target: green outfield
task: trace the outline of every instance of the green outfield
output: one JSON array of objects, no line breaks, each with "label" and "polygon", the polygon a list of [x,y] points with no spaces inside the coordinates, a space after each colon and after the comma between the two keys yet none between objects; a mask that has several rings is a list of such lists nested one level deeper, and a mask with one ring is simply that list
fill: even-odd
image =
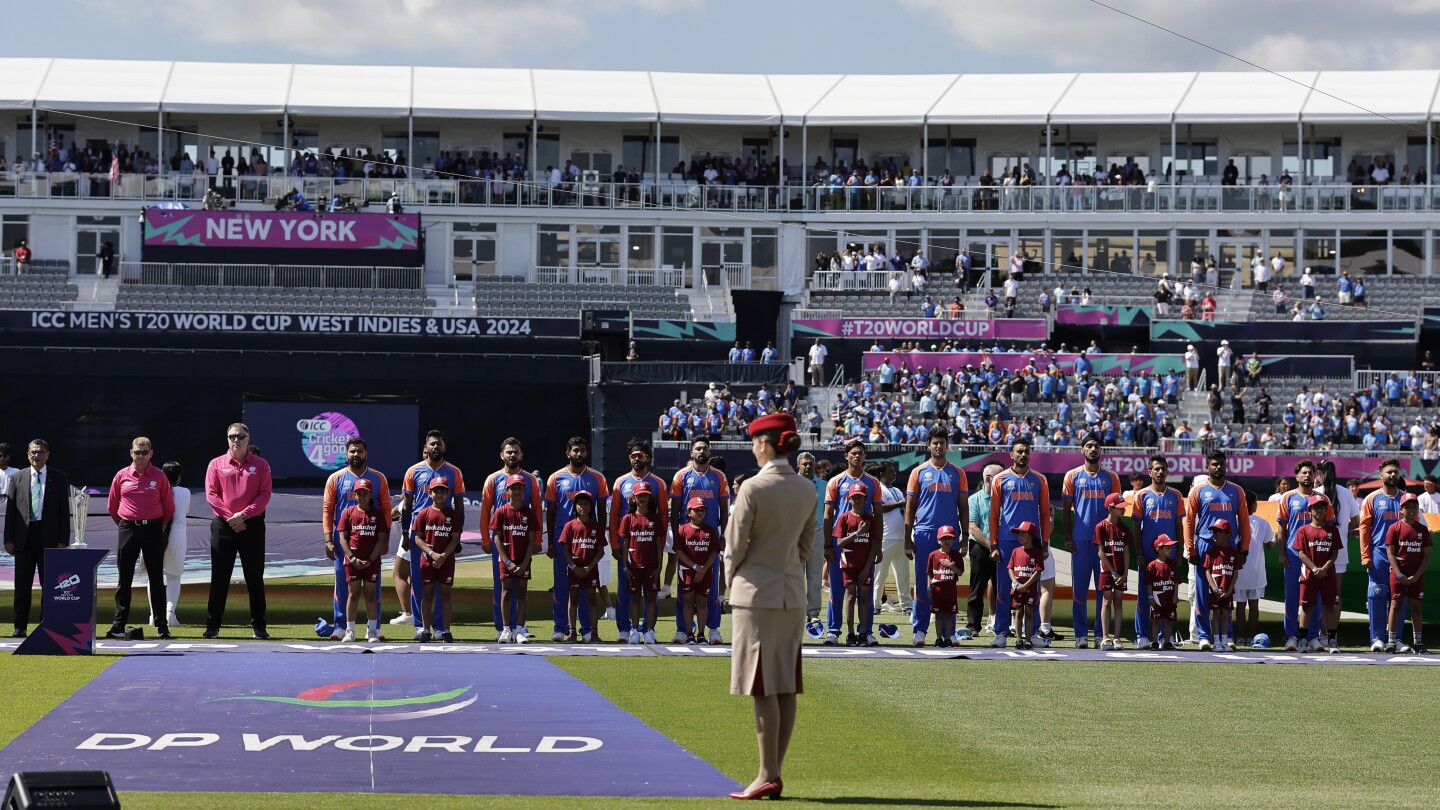
[{"label": "green outfield", "polygon": [[[828,660],[807,662],[800,717],[785,776],[789,806],[870,805],[884,807],[1157,807],[1434,806],[1440,774],[1424,764],[1440,758],[1440,743],[1426,719],[1440,716],[1440,692],[1429,669],[966,661],[893,662]],[[555,663],[740,782],[752,775],[755,752],[749,700],[725,695],[729,666],[721,659],[655,657],[640,659],[554,659]],[[24,700],[7,700],[0,712],[0,735],[7,742],[115,659],[11,658],[0,659],[0,679],[31,685]],[[124,793],[124,806],[174,808],[298,806],[321,808],[415,807],[422,797],[361,795],[203,794]],[[426,807],[574,807],[575,798],[423,797]],[[731,806],[728,800],[586,800],[595,807]],[[1410,719],[1396,714],[1397,705],[1407,705]]]}]

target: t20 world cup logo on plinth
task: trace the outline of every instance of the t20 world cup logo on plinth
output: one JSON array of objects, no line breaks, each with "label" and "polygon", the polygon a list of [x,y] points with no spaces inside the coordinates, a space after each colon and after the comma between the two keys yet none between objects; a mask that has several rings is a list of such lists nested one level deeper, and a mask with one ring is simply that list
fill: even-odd
[{"label": "t20 world cup logo on plinth", "polygon": [[346,443],[360,435],[359,429],[349,417],[339,412],[323,412],[311,418],[297,420],[296,427],[301,437],[302,449],[308,461],[317,468],[328,471],[333,471],[345,466]]}]

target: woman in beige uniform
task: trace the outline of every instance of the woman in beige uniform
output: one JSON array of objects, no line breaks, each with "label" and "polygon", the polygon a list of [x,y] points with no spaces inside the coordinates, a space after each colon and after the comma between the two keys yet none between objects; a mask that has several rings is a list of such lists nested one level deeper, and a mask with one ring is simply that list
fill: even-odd
[{"label": "woman in beige uniform", "polygon": [[758,775],[743,792],[730,794],[733,799],[778,798],[782,791],[781,768],[796,720],[796,695],[802,691],[801,647],[805,618],[805,563],[811,553],[815,530],[815,487],[791,468],[785,457],[799,450],[800,442],[792,416],[780,412],[756,420],[749,425],[753,455],[761,469],[738,490],[726,534],[726,581],[733,613],[731,694],[753,696],[760,761]]}]

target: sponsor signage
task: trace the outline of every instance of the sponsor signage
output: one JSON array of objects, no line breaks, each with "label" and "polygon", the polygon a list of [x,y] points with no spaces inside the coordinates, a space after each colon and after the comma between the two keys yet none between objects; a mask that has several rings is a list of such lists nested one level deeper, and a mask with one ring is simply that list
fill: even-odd
[{"label": "sponsor signage", "polygon": [[79,332],[152,332],[214,334],[266,334],[403,335],[448,337],[533,337],[578,338],[580,330],[579,319],[552,318],[440,317],[379,315],[246,313],[125,312],[41,310],[0,312],[0,331]]},{"label": "sponsor signage", "polygon": [[925,318],[830,318],[826,319],[797,319],[793,321],[793,333],[797,338],[818,337],[873,340],[936,339],[985,340],[1045,340],[1048,335],[1048,323],[1043,319],[951,319]]},{"label": "sponsor signage", "polygon": [[149,208],[144,211],[144,246],[192,248],[363,250],[388,251],[415,251],[419,249],[420,219],[418,214],[347,213],[173,210]]}]

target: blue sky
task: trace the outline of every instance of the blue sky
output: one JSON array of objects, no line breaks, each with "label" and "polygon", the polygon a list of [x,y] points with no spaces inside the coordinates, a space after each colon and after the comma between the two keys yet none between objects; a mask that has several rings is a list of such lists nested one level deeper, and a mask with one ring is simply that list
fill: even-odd
[{"label": "blue sky", "polygon": [[[1127,18],[1089,0],[508,0],[133,0],[54,0],[6,6],[6,55],[258,62],[298,62],[767,73],[913,73],[1247,69],[1243,64]],[[1193,5],[1164,0],[1106,0],[1109,5],[1210,43],[1271,69],[1440,67],[1440,0],[1211,0]]]}]

